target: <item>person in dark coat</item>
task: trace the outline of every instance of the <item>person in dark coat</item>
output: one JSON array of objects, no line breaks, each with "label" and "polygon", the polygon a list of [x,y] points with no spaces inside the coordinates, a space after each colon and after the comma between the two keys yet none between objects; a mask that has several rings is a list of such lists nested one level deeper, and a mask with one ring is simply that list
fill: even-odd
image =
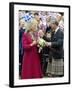
[{"label": "person in dark coat", "polygon": [[20,20],[19,26],[20,24],[19,33],[19,75],[21,75],[21,73],[22,61],[24,51],[22,45],[22,38],[23,34],[25,31],[25,22],[22,20]]},{"label": "person in dark coat", "polygon": [[[63,43],[64,36],[62,31],[61,30],[58,26],[58,21],[57,23],[56,19],[52,21],[51,20],[50,24],[52,32],[51,37],[51,42],[47,42],[46,45],[46,46],[50,48],[52,58],[52,62],[50,66],[50,71],[51,75],[56,77],[61,76],[65,75],[64,74],[64,61],[63,60],[64,56]],[[49,68],[48,67],[48,69],[49,69]]]}]

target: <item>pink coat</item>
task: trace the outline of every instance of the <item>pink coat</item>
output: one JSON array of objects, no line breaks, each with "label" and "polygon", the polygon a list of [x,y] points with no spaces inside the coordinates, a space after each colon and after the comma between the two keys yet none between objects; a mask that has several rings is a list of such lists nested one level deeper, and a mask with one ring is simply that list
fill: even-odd
[{"label": "pink coat", "polygon": [[39,54],[37,50],[37,46],[35,45],[31,47],[30,45],[32,42],[31,36],[27,33],[24,33],[22,40],[22,43],[24,50],[23,60],[22,65],[21,78],[22,79],[26,79],[37,78],[41,78],[42,76],[42,74],[40,62]]}]

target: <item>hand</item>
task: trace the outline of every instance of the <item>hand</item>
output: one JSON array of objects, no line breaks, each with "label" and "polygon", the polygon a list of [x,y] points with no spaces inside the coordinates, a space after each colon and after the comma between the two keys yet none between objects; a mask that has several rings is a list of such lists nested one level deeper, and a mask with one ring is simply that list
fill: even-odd
[{"label": "hand", "polygon": [[45,45],[48,46],[46,47],[51,46],[51,42],[45,42]]},{"label": "hand", "polygon": [[45,44],[48,48],[48,42],[45,42]]},{"label": "hand", "polygon": [[39,44],[39,37],[38,40],[37,39],[36,43]]},{"label": "hand", "polygon": [[34,41],[29,45],[32,46],[38,44],[36,43],[38,42]]}]

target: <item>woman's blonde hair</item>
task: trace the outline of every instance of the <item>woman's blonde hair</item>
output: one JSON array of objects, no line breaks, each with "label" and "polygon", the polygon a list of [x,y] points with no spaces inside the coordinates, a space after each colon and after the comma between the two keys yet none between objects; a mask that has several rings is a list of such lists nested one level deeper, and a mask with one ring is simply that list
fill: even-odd
[{"label": "woman's blonde hair", "polygon": [[26,27],[27,32],[29,32],[32,28],[34,25],[38,25],[38,24],[37,20],[33,19],[31,19],[31,20],[27,22]]}]

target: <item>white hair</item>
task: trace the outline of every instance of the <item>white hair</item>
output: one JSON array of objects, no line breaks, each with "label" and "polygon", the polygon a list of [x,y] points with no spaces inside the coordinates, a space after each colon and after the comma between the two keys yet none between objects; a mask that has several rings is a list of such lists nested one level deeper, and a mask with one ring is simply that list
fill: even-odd
[{"label": "white hair", "polygon": [[32,25],[33,26],[38,24],[37,20],[33,19],[32,19],[28,21],[26,25],[26,30],[28,31],[32,29]]}]

